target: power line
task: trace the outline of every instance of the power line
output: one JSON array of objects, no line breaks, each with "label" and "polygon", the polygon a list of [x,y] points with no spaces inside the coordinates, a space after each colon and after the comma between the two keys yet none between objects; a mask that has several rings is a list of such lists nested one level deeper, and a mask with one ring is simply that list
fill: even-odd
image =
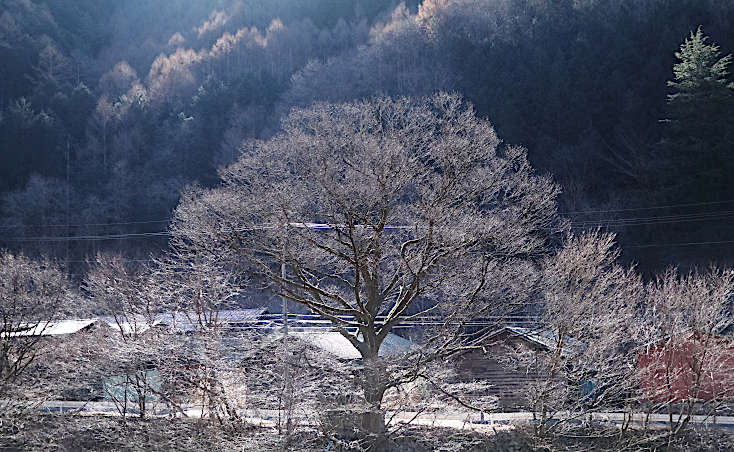
[{"label": "power line", "polygon": [[121,234],[99,235],[63,236],[55,237],[51,236],[29,237],[14,237],[4,238],[1,240],[22,242],[35,241],[57,242],[72,241],[84,241],[107,240],[120,240],[132,238],[141,238],[165,236],[169,236],[171,234],[166,231],[160,231],[156,232],[134,233]]},{"label": "power line", "polygon": [[572,227],[579,228],[597,226],[622,227],[631,226],[641,226],[663,224],[683,223],[701,221],[709,221],[730,219],[734,218],[734,211],[723,211],[721,212],[715,212],[692,214],[673,215],[669,216],[653,217],[623,218],[605,220],[593,221],[572,222]]},{"label": "power line", "polygon": [[726,244],[734,244],[734,240],[723,240],[721,241],[711,241],[693,242],[671,243],[646,244],[630,245],[626,245],[622,248],[641,248],[662,247],[685,246],[711,245]]},{"label": "power line", "polygon": [[[734,218],[734,211],[667,216],[668,217],[651,217],[625,218],[595,221],[571,222],[571,227],[578,228],[583,228],[597,226],[617,227],[628,226],[638,226],[692,222],[700,221],[729,219]],[[167,230],[141,233],[128,233],[104,235],[58,236],[25,236],[0,238],[9,241],[70,241],[93,240],[121,239],[154,236],[166,236],[171,234]],[[294,225],[294,227],[317,229],[332,229],[329,225],[318,225],[306,224],[302,226]],[[384,229],[397,230],[412,229],[414,226],[389,226]],[[125,223],[110,223],[98,225],[113,225],[154,223],[152,222],[129,222]],[[60,227],[64,225],[48,225],[52,227]],[[6,229],[11,226],[2,226]]]},{"label": "power line", "polygon": [[[724,244],[734,244],[734,240],[723,240],[721,241],[707,241],[693,242],[671,243],[638,244],[626,245],[622,246],[622,248],[641,248],[664,247],[687,246],[715,245]],[[121,259],[126,262],[151,262],[156,261],[153,259]],[[66,262],[81,263],[86,263],[94,260],[70,260]]]},{"label": "power line", "polygon": [[[588,210],[559,212],[560,215],[574,215],[594,213],[606,213],[632,211],[662,209],[684,207],[688,207],[725,204],[730,203],[734,203],[734,199],[728,200],[678,204],[616,209],[600,210]],[[162,219],[96,223],[58,224],[4,225],[0,225],[0,229],[11,229],[25,227],[88,227],[134,225],[147,224],[169,223],[172,219]],[[589,221],[583,222],[597,224],[600,222],[613,221],[624,221],[632,219],[613,219],[609,220],[601,220],[598,222]],[[308,227],[313,227],[316,223],[300,223]],[[409,227],[401,226],[395,226],[396,229],[404,229]],[[684,214],[682,215],[700,215],[699,214]],[[734,211],[727,211],[727,213],[734,213]],[[720,212],[712,212],[712,214],[716,214]],[[658,217],[648,217],[652,219]],[[674,217],[679,215],[671,215]],[[648,218],[644,216],[642,219]]]},{"label": "power line", "polygon": [[[607,220],[571,222],[572,228],[582,228],[598,226],[613,227],[642,226],[691,222],[724,220],[734,218],[734,211],[709,212],[643,217],[620,218]],[[98,235],[54,236],[25,236],[0,238],[5,241],[26,242],[36,241],[43,242],[92,241],[103,240],[119,240],[171,236],[170,231],[151,231],[153,232],[129,233]],[[290,225],[296,228],[321,229],[325,230],[334,228],[335,225],[323,223],[293,223]],[[98,223],[95,225],[115,225],[156,223],[170,220],[151,220],[149,221],[109,223]],[[387,226],[386,229],[401,230],[414,228],[411,226],[398,226]],[[666,245],[650,244],[648,245],[629,245],[633,247],[664,246]],[[268,229],[275,226],[265,226],[260,229]],[[236,231],[244,231],[250,229],[239,229]],[[707,242],[690,242],[694,243],[709,243]],[[48,225],[52,226],[66,226],[64,225]]]},{"label": "power line", "polygon": [[663,205],[643,207],[633,208],[614,209],[604,210],[593,210],[577,211],[559,212],[559,214],[566,215],[593,213],[605,213],[629,211],[645,210],[662,209],[684,207],[689,207],[711,205],[716,205],[730,203],[734,202],[734,198],[729,200],[689,203],[669,205]]},{"label": "power line", "polygon": [[[697,206],[716,205],[734,203],[734,199],[727,200],[678,204],[649,206],[645,207],[599,210],[587,210],[559,212],[562,215],[570,215],[594,213],[605,213],[631,211],[648,210]],[[160,219],[133,221],[110,222],[100,223],[57,224],[5,225],[0,225],[0,229],[10,229],[24,227],[76,227],[99,226],[114,226],[125,225],[148,224],[167,223],[172,220],[169,218],[165,219]],[[310,225],[313,223],[304,223]],[[696,214],[687,214],[690,215],[698,215]]]},{"label": "power line", "polygon": [[[684,214],[678,214],[657,216],[641,217],[619,218],[607,220],[598,220],[601,221],[636,221],[661,220],[681,218],[687,218],[701,216],[712,216],[726,214],[733,214],[734,210],[729,210],[727,211],[701,212]],[[588,222],[592,223],[597,222],[589,220]]]},{"label": "power line", "polygon": [[164,220],[155,220],[133,221],[120,222],[100,223],[63,224],[55,224],[15,225],[0,225],[0,229],[10,229],[26,227],[78,227],[101,226],[109,226],[130,225],[149,224],[168,223],[171,219],[166,219]]}]

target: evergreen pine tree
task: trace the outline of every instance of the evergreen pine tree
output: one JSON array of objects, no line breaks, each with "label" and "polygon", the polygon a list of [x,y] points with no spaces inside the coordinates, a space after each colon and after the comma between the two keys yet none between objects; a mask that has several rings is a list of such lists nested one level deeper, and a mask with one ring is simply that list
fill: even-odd
[{"label": "evergreen pine tree", "polygon": [[731,54],[722,57],[718,46],[714,44],[707,44],[707,38],[700,27],[690,35],[675,54],[679,61],[673,66],[674,80],[669,81],[668,85],[673,91],[668,97],[668,106],[670,126],[666,132],[665,143],[673,153],[673,160],[679,164],[683,164],[693,171],[707,173],[721,169],[722,159],[728,159],[732,143],[732,130],[731,109],[734,105],[733,85],[728,82],[728,67],[732,59]]}]

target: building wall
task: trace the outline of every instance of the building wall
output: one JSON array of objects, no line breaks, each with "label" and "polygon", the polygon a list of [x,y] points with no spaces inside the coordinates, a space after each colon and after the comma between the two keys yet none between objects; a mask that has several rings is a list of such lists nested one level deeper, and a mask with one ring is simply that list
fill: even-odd
[{"label": "building wall", "polygon": [[[492,339],[492,343],[479,350],[469,352],[461,356],[456,366],[457,378],[460,382],[483,381],[490,383],[488,394],[498,397],[499,406],[503,409],[526,409],[530,406],[529,397],[530,392],[544,379],[544,375],[532,364],[533,357],[542,351],[539,346],[508,333],[503,333]],[[525,355],[521,359],[517,359],[519,354]]]},{"label": "building wall", "polygon": [[660,402],[670,401],[678,402],[692,398],[702,401],[727,400],[734,399],[734,342],[723,338],[695,334],[684,338],[669,339],[650,346],[638,356],[643,394],[649,401]]}]

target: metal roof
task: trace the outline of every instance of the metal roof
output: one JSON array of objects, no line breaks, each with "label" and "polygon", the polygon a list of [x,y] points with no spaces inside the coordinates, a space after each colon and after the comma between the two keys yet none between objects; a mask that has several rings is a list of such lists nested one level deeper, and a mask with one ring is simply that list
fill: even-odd
[{"label": "metal roof", "polygon": [[[295,331],[288,333],[341,359],[360,359],[361,355],[351,342],[338,332],[334,331],[320,331],[316,329],[305,331]],[[408,352],[412,345],[412,342],[394,334],[390,333],[386,336],[379,351],[379,356],[383,357],[397,355]]]},{"label": "metal roof", "polygon": [[[217,311],[210,316],[203,320],[204,323],[212,323],[225,326],[229,325],[233,326],[240,323],[245,323],[257,321],[267,312],[267,308],[263,307],[258,308],[231,310],[223,310]],[[176,313],[170,312],[157,314],[155,320],[154,325],[165,325],[173,328],[178,331],[185,332],[195,331],[198,327],[198,321],[194,316],[181,313]]]},{"label": "metal roof", "polygon": [[723,340],[731,342],[734,340],[726,330],[730,327],[728,326],[723,329],[719,329],[719,332],[713,334],[700,331],[690,327],[687,327],[675,332],[663,336],[657,337],[641,345],[634,348],[635,349],[646,349],[651,346],[676,336],[681,336],[685,334],[684,338],[689,339],[698,333],[711,336]]},{"label": "metal roof", "polygon": [[[490,334],[486,339],[489,340],[504,332],[509,332],[526,340],[549,350],[554,350],[558,341],[558,335],[549,330],[545,330],[510,326],[505,326]],[[566,336],[564,339],[564,346],[561,352],[564,356],[582,352],[587,348],[586,344],[573,338]]]},{"label": "metal roof", "polygon": [[[97,322],[103,323],[116,330],[126,333],[141,333],[155,326],[162,325],[169,326],[179,331],[194,331],[198,325],[183,313],[161,313],[155,314],[152,320],[143,315],[123,316],[102,316],[90,319],[68,319],[53,321],[23,322],[17,331],[0,333],[4,337],[39,336],[49,336],[71,334],[75,333]],[[233,310],[224,310],[216,312],[216,324],[226,326],[233,326],[237,324],[257,321],[268,311],[265,307],[260,308]]]},{"label": "metal roof", "polygon": [[110,316],[100,317],[99,319],[105,322],[108,326],[125,334],[142,333],[148,330],[155,325],[155,321],[151,324],[150,320],[146,317],[141,315],[136,315],[134,316],[119,316],[121,317]]},{"label": "metal roof", "polygon": [[6,337],[41,336],[54,336],[72,334],[84,329],[99,321],[99,319],[76,319],[72,320],[46,321],[41,321],[37,323],[26,323],[21,326],[22,330],[4,333],[2,334]]},{"label": "metal roof", "polygon": [[218,311],[218,320],[221,322],[231,323],[242,322],[249,322],[259,320],[261,316],[267,312],[267,308],[263,307],[258,308],[231,310],[222,310]]}]

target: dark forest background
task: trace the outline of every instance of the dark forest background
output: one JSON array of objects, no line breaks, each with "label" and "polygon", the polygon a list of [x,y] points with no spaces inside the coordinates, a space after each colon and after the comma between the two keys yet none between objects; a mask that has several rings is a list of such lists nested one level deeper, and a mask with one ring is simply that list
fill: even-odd
[{"label": "dark forest background", "polygon": [[83,270],[85,260],[99,251],[121,252],[132,260],[144,260],[165,247],[168,218],[187,185],[217,185],[217,168],[233,161],[244,138],[264,139],[277,132],[280,116],[294,106],[306,106],[317,100],[342,101],[378,95],[417,96],[441,90],[460,93],[476,106],[478,114],[489,119],[506,142],[525,145],[538,172],[550,173],[562,186],[561,209],[578,229],[597,226],[618,233],[624,256],[648,275],[668,265],[705,266],[710,262],[734,265],[734,182],[732,97],[725,60],[719,61],[717,87],[681,103],[673,72],[681,44],[701,27],[716,61],[734,50],[734,0],[417,0],[400,3],[390,0],[0,0],[0,247],[66,259],[72,269]]}]

